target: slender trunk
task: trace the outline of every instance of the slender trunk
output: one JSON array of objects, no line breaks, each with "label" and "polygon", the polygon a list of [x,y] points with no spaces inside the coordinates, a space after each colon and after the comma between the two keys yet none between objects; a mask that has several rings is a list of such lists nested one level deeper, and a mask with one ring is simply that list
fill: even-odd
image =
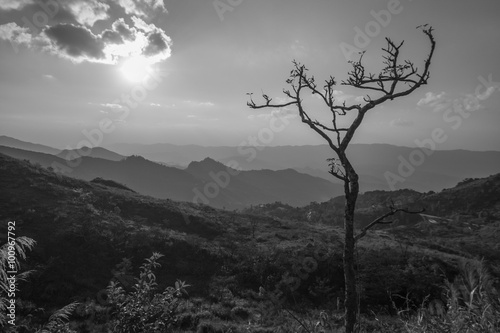
[{"label": "slender trunk", "polygon": [[346,333],[350,333],[354,331],[354,327],[356,322],[357,310],[356,276],[355,269],[355,258],[354,253],[355,249],[354,234],[354,211],[356,198],[347,198],[346,203],[344,221],[345,236],[344,243],[343,265],[344,269],[345,287],[345,321]]},{"label": "slender trunk", "polygon": [[344,227],[345,233],[344,246],[343,261],[345,284],[345,300],[344,304],[345,308],[345,332],[350,333],[354,332],[354,328],[357,320],[357,300],[356,283],[355,260],[354,219],[354,212],[359,190],[358,176],[352,167],[347,162],[346,172],[348,180],[345,184],[345,200]]}]

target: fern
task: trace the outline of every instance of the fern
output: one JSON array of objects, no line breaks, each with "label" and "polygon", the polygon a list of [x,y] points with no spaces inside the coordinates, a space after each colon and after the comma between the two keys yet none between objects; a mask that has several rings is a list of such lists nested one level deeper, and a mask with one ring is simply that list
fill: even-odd
[{"label": "fern", "polygon": [[[0,326],[5,326],[8,319],[6,315],[9,300],[7,296],[9,289],[7,278],[8,278],[7,272],[11,269],[7,266],[11,263],[13,263],[17,271],[21,270],[19,259],[26,259],[26,254],[27,250],[31,250],[37,242],[30,238],[22,236],[15,239],[14,245],[15,253],[14,260],[13,262],[9,262],[9,243],[3,244],[0,248]],[[16,281],[25,280],[31,271],[23,272],[16,275]]]},{"label": "fern", "polygon": [[69,321],[69,317],[79,304],[78,302],[73,302],[56,311],[50,316],[48,321],[43,328],[37,331],[37,333],[43,333],[64,332],[72,332],[66,324],[67,321]]}]

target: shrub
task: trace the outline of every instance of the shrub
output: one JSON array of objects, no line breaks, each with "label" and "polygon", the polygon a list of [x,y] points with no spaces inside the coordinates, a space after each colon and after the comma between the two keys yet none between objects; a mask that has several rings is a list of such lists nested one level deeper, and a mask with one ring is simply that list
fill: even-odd
[{"label": "shrub", "polygon": [[[26,250],[32,250],[37,241],[24,236],[8,242],[0,247],[0,327],[5,329],[2,331],[8,332],[12,327],[13,331],[18,331],[9,322],[7,307],[9,300],[8,296],[10,288],[7,271],[18,271],[21,269],[19,259],[26,259]],[[21,325],[25,330],[38,333],[77,333],[71,330],[68,323],[69,317],[78,305],[76,301],[52,313],[48,320],[43,326],[35,325]],[[27,271],[16,274],[16,281],[25,280],[32,271]],[[18,305],[22,303],[18,298],[15,303]],[[11,327],[6,328],[8,325]]]},{"label": "shrub", "polygon": [[500,296],[494,285],[494,281],[487,269],[483,261],[470,260],[461,264],[460,273],[453,282],[446,282],[445,288],[446,292],[446,312],[436,314],[431,307],[422,307],[418,312],[417,316],[405,323],[408,333],[433,332],[456,332],[479,333],[494,333],[500,331]]},{"label": "shrub", "polygon": [[185,289],[190,286],[181,281],[177,281],[174,287],[167,287],[163,292],[157,293],[157,288],[156,277],[152,271],[161,265],[156,261],[163,256],[158,253],[154,253],[151,257],[145,260],[145,263],[141,267],[139,278],[137,278],[132,292],[126,293],[123,288],[116,283],[112,281],[108,287],[108,292],[109,300],[115,311],[112,321],[113,332],[125,333],[132,332],[136,333],[141,332],[165,332],[171,330],[176,322],[177,308],[181,295],[187,293]]}]

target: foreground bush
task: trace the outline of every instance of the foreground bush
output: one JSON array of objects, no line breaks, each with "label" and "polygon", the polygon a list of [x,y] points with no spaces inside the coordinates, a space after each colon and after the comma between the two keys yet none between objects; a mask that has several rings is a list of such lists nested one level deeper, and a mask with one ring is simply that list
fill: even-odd
[{"label": "foreground bush", "polygon": [[152,271],[161,265],[156,261],[163,256],[158,253],[154,253],[151,257],[145,260],[145,263],[141,267],[141,271],[132,292],[126,293],[123,288],[116,283],[112,281],[108,287],[108,294],[109,300],[114,309],[114,313],[112,321],[112,331],[117,333],[160,332],[167,332],[172,330],[176,322],[177,308],[181,296],[187,293],[185,289],[190,286],[181,281],[177,281],[174,287],[168,287],[162,292],[157,293],[157,288],[156,277]]},{"label": "foreground bush", "polygon": [[446,293],[446,308],[437,307],[430,303],[431,306],[423,307],[419,310],[417,315],[404,323],[408,333],[438,332],[495,333],[500,332],[500,296],[494,285],[494,280],[486,268],[484,262],[475,260],[463,262],[460,268],[460,273],[453,282],[447,282],[445,287]]}]

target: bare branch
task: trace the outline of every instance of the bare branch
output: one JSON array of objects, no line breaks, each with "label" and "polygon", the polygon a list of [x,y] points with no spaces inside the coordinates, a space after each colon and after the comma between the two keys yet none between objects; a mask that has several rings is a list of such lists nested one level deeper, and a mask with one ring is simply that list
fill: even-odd
[{"label": "bare branch", "polygon": [[396,209],[393,204],[391,204],[390,209],[390,211],[377,218],[369,224],[362,229],[360,233],[354,237],[354,240],[357,241],[366,235],[367,231],[373,227],[378,224],[390,224],[394,222],[392,221],[385,221],[386,218],[395,214],[399,212],[403,212],[409,214],[419,214],[425,212],[425,208],[420,209],[422,210],[416,211],[412,211],[408,209]]}]

